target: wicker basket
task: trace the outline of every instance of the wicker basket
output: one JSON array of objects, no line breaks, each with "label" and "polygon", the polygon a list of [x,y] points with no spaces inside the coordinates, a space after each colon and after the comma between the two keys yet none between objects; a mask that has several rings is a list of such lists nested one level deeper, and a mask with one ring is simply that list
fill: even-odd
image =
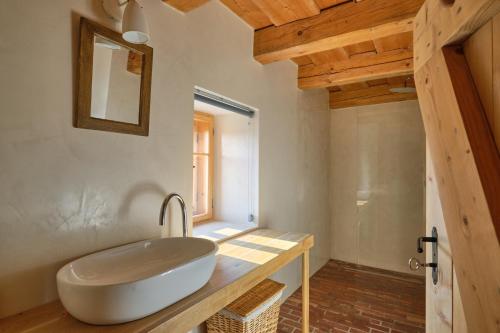
[{"label": "wicker basket", "polygon": [[268,279],[266,279],[255,287],[222,310],[217,313],[207,321],[207,333],[276,333],[280,308],[280,299],[285,285]]}]

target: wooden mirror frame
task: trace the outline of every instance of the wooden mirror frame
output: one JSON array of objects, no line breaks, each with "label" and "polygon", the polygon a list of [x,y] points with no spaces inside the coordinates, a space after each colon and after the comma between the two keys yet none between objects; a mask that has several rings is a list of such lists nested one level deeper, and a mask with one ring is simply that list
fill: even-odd
[{"label": "wooden mirror frame", "polygon": [[[80,44],[78,64],[78,90],[75,119],[75,127],[82,128],[131,134],[137,135],[148,136],[149,132],[150,99],[151,89],[152,65],[153,49],[147,45],[141,44],[133,44],[124,40],[120,34],[110,29],[95,23],[83,17],[80,20]],[[106,119],[91,118],[92,78],[93,69],[94,37],[97,35],[109,40],[117,44],[144,55],[142,65],[140,90],[139,113],[139,120],[138,124],[134,124]]]}]

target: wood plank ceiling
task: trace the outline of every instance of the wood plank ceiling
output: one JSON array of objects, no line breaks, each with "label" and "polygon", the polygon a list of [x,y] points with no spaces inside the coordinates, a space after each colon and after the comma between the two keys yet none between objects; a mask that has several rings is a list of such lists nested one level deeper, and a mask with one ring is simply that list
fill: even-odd
[{"label": "wood plank ceiling", "polygon": [[[424,0],[219,0],[255,29],[254,44],[254,58],[264,64],[276,61],[291,60],[298,64],[297,87],[304,89],[327,88],[330,92],[330,107],[334,108],[383,103],[417,98],[416,92],[391,92],[391,88],[414,87],[413,76],[413,21]],[[163,0],[178,9],[187,12],[211,0]]]}]

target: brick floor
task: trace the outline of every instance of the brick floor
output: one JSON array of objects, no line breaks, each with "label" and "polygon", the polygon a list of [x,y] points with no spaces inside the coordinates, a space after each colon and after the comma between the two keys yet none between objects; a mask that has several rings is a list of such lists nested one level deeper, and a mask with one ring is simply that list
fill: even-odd
[{"label": "brick floor", "polygon": [[[310,279],[310,333],[321,333],[325,332],[342,333],[425,333],[425,281],[423,277],[399,273],[331,260]],[[301,292],[300,288],[281,306],[280,319],[278,329],[278,333],[301,333]]]}]

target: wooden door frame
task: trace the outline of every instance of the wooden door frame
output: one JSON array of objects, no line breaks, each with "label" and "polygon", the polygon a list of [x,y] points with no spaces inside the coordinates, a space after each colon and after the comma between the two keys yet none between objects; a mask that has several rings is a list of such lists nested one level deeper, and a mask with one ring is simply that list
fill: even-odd
[{"label": "wooden door frame", "polygon": [[460,46],[462,42],[500,11],[500,1],[496,0],[427,0],[417,16],[414,27],[415,71],[415,80],[425,128],[437,177],[436,181],[442,205],[446,228],[449,238],[467,325],[469,332],[500,332],[500,256],[500,204],[498,197],[500,190],[500,157],[469,68]]},{"label": "wooden door frame", "polygon": [[[205,214],[193,216],[193,223],[199,223],[209,221],[213,218],[213,206],[214,178],[214,125],[215,119],[213,115],[195,110],[194,115],[194,121],[206,122],[208,124],[209,136],[209,151],[206,156],[208,156],[208,168],[209,166],[208,177],[207,210]],[[193,156],[196,155],[193,151]]]}]

